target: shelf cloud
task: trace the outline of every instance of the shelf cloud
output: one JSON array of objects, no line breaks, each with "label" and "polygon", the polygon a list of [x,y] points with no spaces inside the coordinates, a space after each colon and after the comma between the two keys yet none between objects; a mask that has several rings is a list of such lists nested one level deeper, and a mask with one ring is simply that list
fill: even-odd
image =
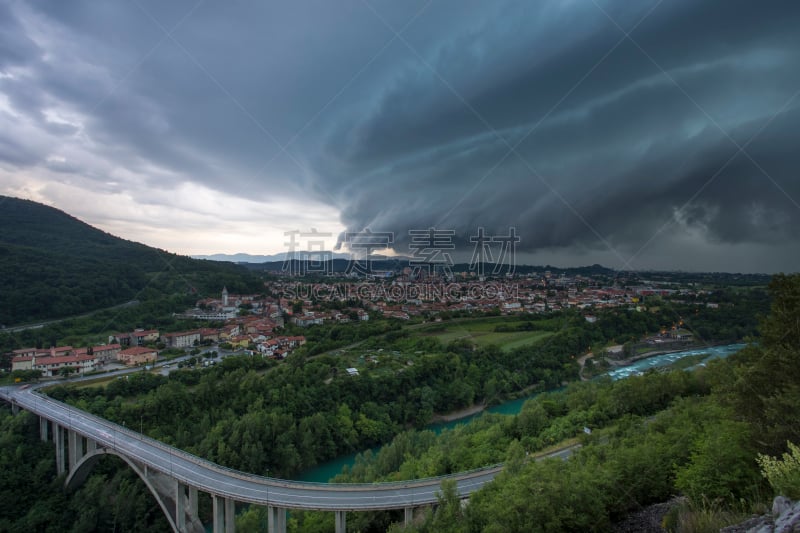
[{"label": "shelf cloud", "polygon": [[[797,135],[800,128],[800,3],[788,0],[761,4],[741,0],[476,2],[392,2],[362,0],[332,3],[322,1],[231,4],[140,1],[115,4],[45,2],[2,4],[0,13],[0,192],[45,201],[116,233],[180,252],[280,252],[288,230],[395,232],[395,252],[409,253],[409,229],[453,229],[459,250],[469,257],[469,238],[480,226],[498,235],[516,227],[521,257],[541,262],[603,262],[611,267],[773,271],[799,269],[800,186]],[[103,202],[125,204],[123,217],[102,206]]]}]

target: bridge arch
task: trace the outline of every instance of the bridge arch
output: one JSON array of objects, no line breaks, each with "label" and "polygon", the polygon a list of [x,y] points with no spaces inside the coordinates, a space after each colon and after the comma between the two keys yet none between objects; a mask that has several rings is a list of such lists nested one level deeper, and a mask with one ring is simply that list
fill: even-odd
[{"label": "bridge arch", "polygon": [[144,483],[159,505],[173,531],[179,532],[175,519],[167,501],[167,496],[159,491],[138,464],[125,455],[106,448],[99,448],[86,454],[76,463],[74,467],[69,473],[65,482],[66,490],[71,491],[76,489],[83,484],[94,467],[104,455],[112,455],[120,458],[131,468]]}]

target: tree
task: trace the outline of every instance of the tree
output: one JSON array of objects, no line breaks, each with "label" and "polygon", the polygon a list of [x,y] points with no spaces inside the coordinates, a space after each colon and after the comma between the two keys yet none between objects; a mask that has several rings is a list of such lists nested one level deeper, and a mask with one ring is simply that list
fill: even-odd
[{"label": "tree", "polygon": [[583,467],[577,461],[548,460],[540,463],[528,463],[517,476],[504,479],[506,483],[493,483],[483,490],[472,496],[466,510],[469,526],[458,530],[484,531],[494,533],[514,533],[574,531],[606,531],[610,529],[605,507],[608,491],[602,471],[596,466],[592,468]]},{"label": "tree", "polygon": [[540,401],[533,400],[525,403],[520,413],[516,418],[516,422],[520,436],[537,436],[549,423],[547,412]]},{"label": "tree", "polygon": [[441,481],[441,490],[437,495],[438,506],[433,516],[430,528],[431,531],[447,533],[448,532],[458,533],[465,530],[464,517],[463,509],[455,480],[450,479]]},{"label": "tree", "polygon": [[505,464],[505,471],[512,475],[514,475],[520,472],[524,464],[526,457],[526,453],[523,447],[517,439],[514,439],[508,447]]},{"label": "tree", "polygon": [[754,467],[753,459],[755,455],[750,443],[748,427],[745,423],[723,420],[715,424],[710,425],[694,443],[689,464],[677,470],[675,485],[695,501],[701,501],[705,498],[712,499],[721,498],[734,502],[758,483],[758,475]]},{"label": "tree", "polygon": [[623,352],[625,357],[629,358],[635,355],[635,345],[633,341],[628,341],[624,343],[623,348]]},{"label": "tree", "polygon": [[761,469],[762,474],[769,482],[777,494],[783,495],[793,499],[800,499],[800,447],[790,442],[787,445],[789,449],[789,453],[785,453],[781,459],[759,454],[757,461]]},{"label": "tree", "polygon": [[16,370],[11,372],[11,376],[12,380],[16,381],[18,379],[23,382],[32,381],[37,381],[42,375],[42,371],[38,370]]},{"label": "tree", "polygon": [[770,315],[762,323],[761,330],[763,334],[760,344],[750,346],[741,351],[737,358],[739,362],[736,379],[732,384],[723,386],[728,401],[739,419],[753,425],[753,436],[761,453],[778,454],[784,452],[787,441],[800,442],[800,383],[800,274],[774,276],[769,288],[773,301]]}]

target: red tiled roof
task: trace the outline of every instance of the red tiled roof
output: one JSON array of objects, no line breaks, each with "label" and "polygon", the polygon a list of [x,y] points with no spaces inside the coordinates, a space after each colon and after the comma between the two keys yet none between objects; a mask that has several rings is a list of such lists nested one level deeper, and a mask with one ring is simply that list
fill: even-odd
[{"label": "red tiled roof", "polygon": [[154,349],[144,347],[132,347],[121,351],[119,355],[139,355],[144,354],[154,353],[158,352]]},{"label": "red tiled roof", "polygon": [[114,343],[116,344],[114,344],[102,345],[93,347],[93,351],[97,352],[98,351],[103,351],[116,349],[120,349],[122,345]]},{"label": "red tiled roof", "polygon": [[83,362],[87,361],[94,360],[94,356],[82,355],[74,355],[72,356],[41,357],[37,361],[37,366],[44,365],[63,364]]},{"label": "red tiled roof", "polygon": [[191,330],[193,331],[178,332],[170,333],[163,335],[166,337],[172,338],[184,336],[195,335],[200,335],[202,331],[198,330]]}]

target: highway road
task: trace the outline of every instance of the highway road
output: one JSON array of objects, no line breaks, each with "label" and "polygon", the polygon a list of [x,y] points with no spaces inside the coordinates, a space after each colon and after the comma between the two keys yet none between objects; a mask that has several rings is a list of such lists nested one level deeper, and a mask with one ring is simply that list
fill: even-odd
[{"label": "highway road", "polygon": [[7,327],[3,325],[0,328],[0,333],[10,333],[19,332],[32,329],[40,329],[45,326],[59,323],[68,320],[78,319],[88,317],[100,312],[134,306],[139,304],[139,300],[133,300],[113,306],[73,316],[43,321],[39,323]]},{"label": "highway road", "polygon": [[442,479],[455,479],[460,495],[468,495],[492,480],[502,467],[498,465],[448,476],[403,482],[364,484],[334,484],[297,482],[264,477],[228,469],[167,445],[38,393],[34,388],[0,387],[0,398],[16,403],[19,407],[58,423],[62,426],[97,441],[99,447],[115,451],[200,490],[239,501],[292,509],[310,509],[334,511],[359,511],[381,509],[395,509],[435,503]]}]

